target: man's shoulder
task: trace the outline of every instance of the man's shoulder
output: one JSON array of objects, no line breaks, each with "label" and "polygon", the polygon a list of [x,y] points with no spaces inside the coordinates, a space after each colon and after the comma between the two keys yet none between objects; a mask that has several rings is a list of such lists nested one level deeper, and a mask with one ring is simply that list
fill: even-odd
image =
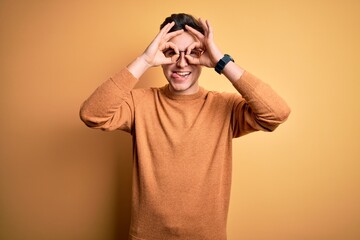
[{"label": "man's shoulder", "polygon": [[135,106],[139,106],[139,104],[145,103],[148,105],[150,105],[155,100],[156,96],[157,96],[161,95],[162,89],[164,87],[146,87],[142,88],[135,88],[131,90],[131,96]]}]

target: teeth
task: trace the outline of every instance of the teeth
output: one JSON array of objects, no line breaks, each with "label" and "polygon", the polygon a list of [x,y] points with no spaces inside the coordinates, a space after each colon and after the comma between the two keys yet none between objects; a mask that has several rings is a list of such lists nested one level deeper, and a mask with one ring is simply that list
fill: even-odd
[{"label": "teeth", "polygon": [[190,72],[177,72],[178,75],[182,76],[186,76],[190,74]]}]

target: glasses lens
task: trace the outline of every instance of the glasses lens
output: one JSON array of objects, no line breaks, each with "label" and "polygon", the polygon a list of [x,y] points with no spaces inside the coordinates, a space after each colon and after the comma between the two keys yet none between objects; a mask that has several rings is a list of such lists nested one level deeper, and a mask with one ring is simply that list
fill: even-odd
[{"label": "glasses lens", "polygon": [[[199,49],[192,49],[189,55],[194,58],[200,58],[203,53],[203,50]],[[163,51],[164,56],[168,58],[172,58],[175,55],[177,55],[174,49],[169,48],[169,49]],[[179,56],[177,60],[178,61],[180,59],[181,55],[181,53],[186,53],[186,51],[179,51]]]},{"label": "glasses lens", "polygon": [[190,56],[197,58],[198,58],[202,55],[203,51],[199,49],[193,49],[192,51],[191,49]]},{"label": "glasses lens", "polygon": [[165,56],[165,57],[170,58],[174,56],[175,54],[176,56],[176,52],[172,49],[168,49],[163,52]]}]

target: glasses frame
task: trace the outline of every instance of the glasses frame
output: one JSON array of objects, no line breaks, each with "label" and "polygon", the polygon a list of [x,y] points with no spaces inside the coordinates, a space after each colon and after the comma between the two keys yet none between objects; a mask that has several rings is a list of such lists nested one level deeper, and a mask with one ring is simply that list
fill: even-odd
[{"label": "glasses frame", "polygon": [[[165,50],[164,49],[163,53],[165,56],[166,57],[171,58],[175,55],[178,55],[175,52],[175,50],[171,48],[169,48]],[[198,53],[193,53],[194,54],[197,56],[192,56],[193,57],[198,58],[202,57],[200,56],[205,52],[201,49],[193,48],[195,49],[192,49],[190,54],[187,54],[191,56],[192,55],[193,50],[194,51]],[[176,60],[177,63],[180,59],[181,55],[181,53],[185,53],[183,54],[186,55],[187,50],[183,51],[179,51],[179,56]],[[169,54],[165,53],[170,51],[172,51],[172,54],[168,53]]]}]

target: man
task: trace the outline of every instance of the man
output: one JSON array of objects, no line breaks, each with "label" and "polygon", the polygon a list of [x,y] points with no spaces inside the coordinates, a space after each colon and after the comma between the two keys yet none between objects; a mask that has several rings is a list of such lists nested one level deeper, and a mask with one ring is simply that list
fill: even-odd
[{"label": "man", "polygon": [[[221,240],[226,239],[226,222],[229,203],[231,179],[232,139],[258,130],[272,131],[288,117],[290,110],[285,102],[267,85],[234,63],[231,57],[222,53],[213,41],[213,31],[209,22],[201,19],[197,20],[188,14],[172,14],[161,26],[161,30],[143,53],[117,74],[105,82],[83,103],[80,114],[81,118],[89,127],[110,130],[120,129],[132,134],[134,143],[132,217],[129,239],[140,240],[202,239]],[[213,68],[219,73],[225,75],[239,93],[220,93],[203,89],[198,82],[202,66]],[[168,84],[162,88],[140,89],[132,89],[146,69],[161,65]]]}]

